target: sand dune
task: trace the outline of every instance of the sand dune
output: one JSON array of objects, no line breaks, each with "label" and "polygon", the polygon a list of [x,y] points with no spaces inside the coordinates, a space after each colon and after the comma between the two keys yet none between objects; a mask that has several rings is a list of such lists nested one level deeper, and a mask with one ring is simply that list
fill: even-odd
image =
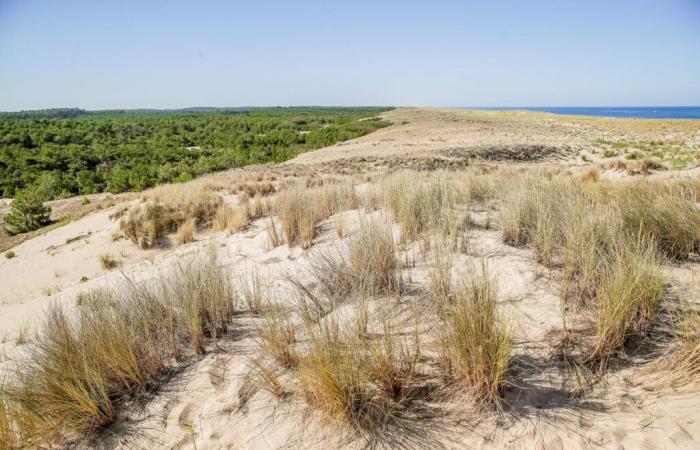
[{"label": "sand dune", "polygon": [[[462,416],[439,417],[406,426],[414,429],[385,446],[420,448],[698,448],[700,444],[700,395],[696,389],[649,388],[650,377],[635,364],[620,368],[577,399],[563,387],[564,379],[559,366],[551,360],[552,330],[562,329],[560,286],[555,272],[537,263],[533,250],[503,244],[500,230],[490,224],[498,215],[488,208],[477,208],[465,240],[469,250],[455,255],[455,271],[468,270],[487,257],[489,270],[499,279],[498,309],[514,323],[513,355],[517,364],[506,397],[510,407],[506,414],[461,412]],[[194,254],[216,248],[220,263],[235,277],[257,270],[291,307],[295,301],[292,295],[285,296],[288,274],[301,276],[317,254],[344,245],[364,220],[390,220],[387,211],[366,212],[358,208],[335,214],[320,223],[311,249],[270,245],[268,218],[257,219],[239,233],[197,231],[195,243],[144,250],[125,239],[112,239],[119,225],[111,216],[116,206],[93,213],[13,247],[16,258],[0,260],[0,335],[3,339],[2,365],[21,355],[20,334],[40,326],[43,311],[52,301],[74,308],[77,294],[100,286],[118,287],[125,279],[148,280]],[[170,448],[195,449],[242,448],[250,449],[363,447],[368,443],[362,439],[340,440],[338,431],[296,398],[281,402],[263,389],[244,399],[243,394],[250,379],[250,361],[259,355],[258,317],[245,313],[235,317],[230,333],[204,356],[191,361],[141,406],[128,405],[118,422],[94,439],[70,444],[82,448]],[[239,201],[237,195],[227,193],[225,187],[244,175],[298,174],[302,178],[313,171],[335,177],[358,167],[380,183],[391,160],[469,160],[473,151],[510,148],[522,153],[541,147],[555,149],[533,161],[516,163],[531,166],[558,164],[578,174],[590,165],[579,156],[593,150],[596,140],[673,135],[692,145],[700,141],[700,125],[663,120],[645,128],[637,121],[562,117],[539,113],[486,112],[401,108],[384,114],[395,124],[367,136],[301,155],[287,163],[212,174],[187,184],[220,188],[231,205]],[[428,283],[431,263],[418,242],[400,244],[403,258],[415,258],[402,268],[402,276],[416,289],[403,296],[401,305],[422,307],[427,300],[417,288]],[[692,258],[686,263],[663,266],[674,290],[685,299],[697,302],[700,297],[700,265]],[[697,177],[697,170],[655,172],[652,177],[684,176]],[[112,254],[121,265],[111,270],[101,266],[100,255]],[[379,313],[392,299],[371,298],[370,309]],[[602,178],[631,178],[625,172],[602,169]],[[335,225],[342,220],[344,237],[339,237]],[[419,323],[420,330],[430,331],[434,323]],[[402,235],[398,224],[392,224],[395,237]],[[369,188],[358,183],[358,191]]]}]

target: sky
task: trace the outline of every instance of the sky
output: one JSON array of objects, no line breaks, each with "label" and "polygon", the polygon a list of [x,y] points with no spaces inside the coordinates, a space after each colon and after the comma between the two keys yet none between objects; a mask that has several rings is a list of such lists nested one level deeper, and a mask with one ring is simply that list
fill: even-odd
[{"label": "sky", "polygon": [[86,109],[135,108],[171,108],[201,106],[376,105],[453,106],[663,106],[700,105],[700,0],[416,1],[251,0],[247,1],[67,0],[0,0],[0,111],[77,106]]}]

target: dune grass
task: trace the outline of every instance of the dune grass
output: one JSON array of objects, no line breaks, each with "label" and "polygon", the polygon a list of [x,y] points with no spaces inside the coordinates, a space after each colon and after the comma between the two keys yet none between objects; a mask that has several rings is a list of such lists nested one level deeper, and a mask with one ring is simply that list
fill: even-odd
[{"label": "dune grass", "polygon": [[497,311],[497,281],[490,275],[484,261],[479,269],[455,288],[454,299],[443,316],[444,324],[440,340],[439,352],[442,366],[446,377],[471,394],[477,402],[500,406],[502,394],[507,382],[507,374],[511,358],[510,350],[512,335],[510,327]]},{"label": "dune grass", "polygon": [[501,226],[504,242],[513,245],[532,244],[541,263],[551,265],[567,244],[571,244],[576,235],[569,230],[591,215],[603,215],[610,221],[609,228],[626,233],[632,241],[640,233],[653,240],[662,254],[673,259],[683,260],[700,247],[700,210],[697,206],[696,189],[682,181],[637,181],[623,184],[607,182],[588,183],[573,177],[556,177],[544,178],[536,174],[527,174],[510,180],[511,188],[502,195]]},{"label": "dune grass", "polygon": [[176,244],[180,245],[195,241],[194,240],[194,236],[196,229],[196,218],[190,218],[181,224],[178,228],[176,233],[175,240]]},{"label": "dune grass", "polygon": [[263,318],[263,322],[260,327],[261,347],[268,357],[275,361],[281,368],[287,369],[296,367],[298,362],[298,357],[293,348],[295,341],[295,331],[290,321],[286,311],[282,310],[278,305],[268,308]]},{"label": "dune grass", "polygon": [[453,256],[447,244],[438,240],[431,245],[432,253],[432,263],[429,273],[429,289],[432,295],[438,303],[438,308],[441,310],[449,303],[452,292],[452,280]]},{"label": "dune grass", "polygon": [[227,330],[231,319],[235,313],[236,296],[227,271],[217,266],[215,253],[211,252],[206,258],[202,255],[198,258],[178,266],[170,280],[161,279],[161,296],[168,298],[175,303],[175,307],[180,313],[188,338],[197,353],[201,354],[205,353],[206,338],[219,339]]},{"label": "dune grass", "polygon": [[700,378],[700,313],[693,311],[683,314],[680,318],[678,322],[677,332],[678,344],[672,353],[669,359],[663,361],[666,370],[671,372],[670,376],[668,377],[673,384],[696,383]]},{"label": "dune grass", "polygon": [[328,185],[312,188],[308,188],[299,183],[294,183],[278,193],[274,208],[281,224],[283,237],[289,246],[299,246],[305,249],[310,247],[316,234],[316,227],[319,222],[339,212],[350,209],[355,209],[360,205],[353,184]]},{"label": "dune grass", "polygon": [[618,204],[624,227],[629,232],[633,234],[641,232],[654,240],[662,253],[669,258],[680,260],[685,260],[694,251],[700,248],[700,210],[697,206],[694,192],[685,188],[682,184],[640,181],[631,185],[620,188],[614,194]]},{"label": "dune grass", "polygon": [[231,233],[235,233],[245,228],[248,223],[249,219],[246,208],[240,207],[235,209],[228,205],[224,204],[217,209],[212,222],[212,231],[227,231]]},{"label": "dune grass", "polygon": [[296,185],[279,193],[275,203],[275,210],[278,216],[282,226],[282,233],[286,243],[290,246],[300,245],[303,249],[310,247],[315,236],[316,232],[315,226],[318,219],[318,214],[310,194],[300,186]]},{"label": "dune grass", "polygon": [[22,433],[22,424],[18,422],[19,416],[13,409],[13,403],[9,401],[2,385],[0,383],[0,448],[10,450],[19,449],[29,441]]},{"label": "dune grass", "polygon": [[300,282],[291,280],[300,290],[304,299],[312,301],[312,305],[303,302],[305,315],[319,318],[327,314],[339,304],[357,296],[372,296],[395,295],[400,293],[402,283],[400,273],[400,269],[393,237],[389,226],[383,222],[362,220],[357,230],[348,240],[347,245],[338,246],[314,252],[309,259],[308,275],[313,279],[316,286],[313,293]]},{"label": "dune grass", "polygon": [[356,289],[366,295],[391,295],[399,292],[401,283],[399,272],[399,264],[397,258],[393,235],[389,226],[379,221],[362,221],[357,231],[350,239],[348,246],[348,267],[352,275]]},{"label": "dune grass", "polygon": [[700,209],[696,206],[695,189],[684,182],[643,180],[626,183],[589,182],[573,177],[555,177],[540,179],[529,174],[513,181],[514,188],[503,197],[502,227],[504,242],[511,244],[532,244],[538,261],[544,265],[562,267],[561,288],[562,298],[592,312],[596,339],[586,358],[590,362],[604,362],[628,343],[631,337],[644,335],[654,321],[664,290],[664,278],[661,272],[662,258],[686,260],[699,246]]},{"label": "dune grass", "polygon": [[309,405],[319,410],[327,421],[340,427],[347,427],[358,433],[376,433],[399,417],[409,398],[408,394],[416,369],[418,358],[418,343],[401,342],[390,332],[385,333],[378,341],[367,341],[354,329],[345,329],[332,319],[313,325],[308,328],[309,344],[307,350],[299,357],[298,378],[302,396]]},{"label": "dune grass", "polygon": [[204,188],[190,189],[177,185],[166,185],[143,193],[143,201],[130,207],[122,217],[119,224],[121,232],[133,242],[143,248],[151,248],[160,244],[165,234],[176,231],[180,226],[191,220],[204,227],[209,226],[222,202],[221,196]]},{"label": "dune grass", "polygon": [[206,348],[206,340],[220,338],[227,328],[233,313],[233,299],[226,274],[216,266],[214,255],[207,258],[199,258],[150,284],[140,285],[128,282],[119,290],[100,289],[81,296],[77,312],[73,314],[57,304],[49,308],[42,328],[12,371],[13,375],[4,386],[2,427],[21,436],[25,446],[60,445],[66,440],[86,435],[113,423],[125,401],[157,387],[160,381],[191,349],[202,354]]},{"label": "dune grass", "polygon": [[235,288],[239,299],[244,303],[248,311],[254,314],[261,314],[263,309],[263,303],[267,293],[267,287],[263,282],[257,267],[254,267],[238,275]]},{"label": "dune grass", "polygon": [[611,258],[603,269],[594,300],[596,320],[595,344],[589,356],[591,360],[604,358],[623,347],[632,335],[641,335],[648,330],[657,312],[664,288],[664,278],[661,273],[659,258],[653,243],[647,239],[641,238],[636,242],[622,241],[614,245]]},{"label": "dune grass", "polygon": [[119,225],[120,229],[125,236],[141,248],[152,248],[161,243],[164,235],[173,228],[173,224],[166,216],[166,212],[162,206],[154,202],[145,202],[131,207],[128,212],[121,220]]},{"label": "dune grass", "polygon": [[451,226],[450,220],[454,217],[447,213],[453,208],[457,201],[459,192],[455,186],[445,174],[439,173],[433,174],[428,180],[423,177],[419,178],[415,172],[403,171],[392,175],[383,182],[384,205],[393,215],[396,222],[400,224],[403,235],[409,239],[417,239],[429,230],[446,229]]}]

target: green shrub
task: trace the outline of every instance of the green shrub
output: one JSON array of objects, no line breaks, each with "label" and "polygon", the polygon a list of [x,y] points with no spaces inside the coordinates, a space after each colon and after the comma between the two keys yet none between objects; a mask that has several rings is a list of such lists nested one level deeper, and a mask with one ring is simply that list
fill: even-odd
[{"label": "green shrub", "polygon": [[12,207],[11,212],[4,217],[5,228],[8,233],[13,235],[35,230],[49,223],[50,217],[51,209],[43,205],[43,196],[36,190],[28,189],[18,192],[12,202]]}]

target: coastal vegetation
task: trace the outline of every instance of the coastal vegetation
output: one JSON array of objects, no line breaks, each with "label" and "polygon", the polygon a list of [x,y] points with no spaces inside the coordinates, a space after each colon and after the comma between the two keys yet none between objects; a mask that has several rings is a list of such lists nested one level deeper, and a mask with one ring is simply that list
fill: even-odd
[{"label": "coastal vegetation", "polygon": [[0,196],[10,197],[27,188],[37,189],[45,200],[102,192],[140,191],[161,183],[186,181],[204,173],[256,163],[281,162],[300,153],[364,135],[389,124],[374,116],[387,109],[377,108],[257,108],[245,109],[157,111],[118,111],[88,112],[74,109],[41,111],[0,115]]}]

